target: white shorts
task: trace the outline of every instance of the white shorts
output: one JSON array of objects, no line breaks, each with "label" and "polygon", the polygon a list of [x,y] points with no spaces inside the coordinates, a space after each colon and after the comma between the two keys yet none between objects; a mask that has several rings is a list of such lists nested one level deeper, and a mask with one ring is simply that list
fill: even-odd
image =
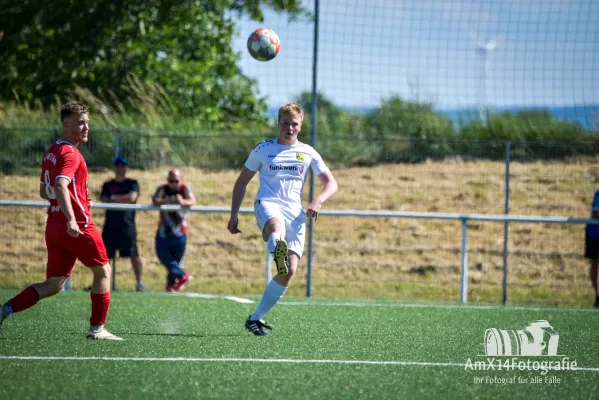
[{"label": "white shorts", "polygon": [[305,224],[306,218],[305,213],[302,208],[299,212],[293,210],[274,202],[268,202],[257,200],[254,205],[255,215],[257,224],[263,234],[264,239],[266,242],[268,238],[264,238],[264,228],[267,221],[274,217],[282,218],[285,222],[285,227],[286,233],[284,238],[287,243],[289,249],[295,253],[301,258],[305,242],[306,230]]}]

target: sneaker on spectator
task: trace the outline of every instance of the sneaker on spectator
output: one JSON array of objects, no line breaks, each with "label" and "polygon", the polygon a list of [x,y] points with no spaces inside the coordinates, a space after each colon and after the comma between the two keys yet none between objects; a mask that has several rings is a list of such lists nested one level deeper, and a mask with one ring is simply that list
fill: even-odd
[{"label": "sneaker on spectator", "polygon": [[193,279],[193,276],[188,273],[186,273],[183,277],[179,278],[176,278],[175,282],[172,287],[174,292],[177,292],[183,290],[188,283]]}]

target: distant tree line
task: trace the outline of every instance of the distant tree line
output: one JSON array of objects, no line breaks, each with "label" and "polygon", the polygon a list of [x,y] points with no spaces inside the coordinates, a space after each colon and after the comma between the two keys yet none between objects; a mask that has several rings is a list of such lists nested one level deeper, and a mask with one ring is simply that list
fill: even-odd
[{"label": "distant tree line", "polygon": [[[503,160],[506,155],[506,142],[511,142],[510,155],[513,160],[527,161],[542,160],[565,160],[572,157],[595,156],[599,153],[599,133],[583,129],[579,124],[557,120],[547,111],[490,113],[485,120],[475,118],[456,125],[447,117],[434,112],[432,105],[413,102],[394,96],[366,115],[346,112],[322,95],[317,95],[317,148],[330,161],[338,164],[364,166],[386,163],[410,163],[459,157],[465,159]],[[241,166],[256,143],[277,136],[277,127],[264,123],[255,125],[249,130],[236,130],[218,129],[200,132],[153,131],[122,128],[94,128],[89,144],[81,146],[90,166],[109,166],[116,149],[130,159],[133,167],[144,168],[168,165],[191,165],[208,168],[237,168]],[[57,124],[52,128],[24,128],[17,126],[4,126],[0,125],[0,169],[8,174],[27,167],[37,167],[40,156],[48,145],[60,135],[60,128]],[[311,121],[311,93],[303,93],[296,99],[307,112],[300,137],[301,142],[310,143]]]},{"label": "distant tree line", "polygon": [[[195,165],[213,168],[240,167],[256,142],[276,135],[277,130],[266,119],[266,101],[257,94],[256,82],[244,75],[237,64],[238,58],[230,45],[236,29],[231,15],[243,15],[259,21],[266,6],[290,18],[312,18],[298,0],[119,0],[100,2],[88,0],[22,1],[6,0],[0,8],[0,111],[0,172],[12,173],[38,167],[42,152],[59,134],[56,108],[67,98],[78,98],[91,105],[94,116],[94,126],[90,142],[82,148],[90,166],[107,166],[117,150],[132,160],[132,166],[142,168],[166,164]],[[415,162],[452,157],[499,160],[505,157],[506,141],[512,142],[512,158],[521,160],[562,159],[577,156],[595,156],[599,151],[599,134],[574,123],[556,120],[549,112],[541,111],[490,113],[485,119],[473,118],[456,124],[447,117],[434,112],[433,104],[391,96],[368,114],[350,113],[336,105],[334,100],[318,94],[317,148],[332,162],[348,165],[371,165],[381,163]],[[300,93],[296,99],[307,111],[301,140],[310,143],[312,93]]]}]

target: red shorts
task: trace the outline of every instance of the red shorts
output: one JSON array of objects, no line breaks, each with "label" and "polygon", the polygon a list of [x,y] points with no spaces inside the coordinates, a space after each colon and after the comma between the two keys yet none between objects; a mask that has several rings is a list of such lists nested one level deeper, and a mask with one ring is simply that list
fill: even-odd
[{"label": "red shorts", "polygon": [[90,222],[86,228],[80,228],[82,232],[78,237],[74,238],[68,235],[65,224],[46,224],[45,238],[48,254],[48,258],[46,278],[55,277],[70,276],[76,261],[78,259],[87,267],[92,267],[105,265],[109,262],[103,241],[99,231],[95,225]]}]

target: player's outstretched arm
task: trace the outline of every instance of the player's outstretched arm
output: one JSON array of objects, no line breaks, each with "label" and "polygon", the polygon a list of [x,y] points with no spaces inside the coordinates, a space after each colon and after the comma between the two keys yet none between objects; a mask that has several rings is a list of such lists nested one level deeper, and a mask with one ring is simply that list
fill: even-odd
[{"label": "player's outstretched arm", "polygon": [[241,171],[239,176],[234,186],[233,190],[231,208],[231,214],[229,222],[227,228],[232,234],[241,233],[241,232],[238,228],[238,214],[246,192],[246,188],[256,172],[251,170],[244,166]]},{"label": "player's outstretched arm", "polygon": [[320,181],[323,185],[323,187],[320,193],[315,200],[310,203],[306,211],[306,216],[309,218],[313,218],[317,219],[321,206],[325,202],[330,198],[336,193],[338,189],[338,185],[333,175],[330,170],[329,170],[317,175],[317,176]]}]

